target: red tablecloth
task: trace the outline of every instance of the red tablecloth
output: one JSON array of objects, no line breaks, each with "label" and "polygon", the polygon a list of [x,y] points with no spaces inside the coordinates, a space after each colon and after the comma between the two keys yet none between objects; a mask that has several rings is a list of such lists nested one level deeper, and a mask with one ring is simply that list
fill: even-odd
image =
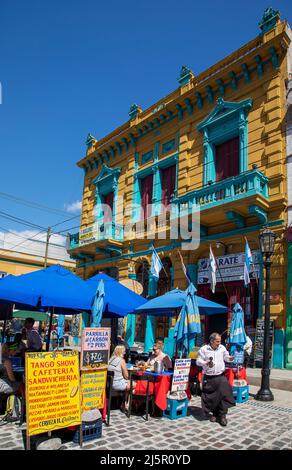
[{"label": "red tablecloth", "polygon": [[[159,374],[155,374],[155,382],[149,384],[149,393],[154,393],[154,401],[157,407],[164,411],[167,407],[167,394],[171,387],[171,381],[172,377],[169,375]],[[146,394],[147,381],[136,381],[135,393],[142,395]],[[154,390],[152,389],[154,384]],[[133,397],[134,400],[134,394]]]},{"label": "red tablecloth", "polygon": [[246,380],[247,384],[248,382],[246,370],[244,367],[241,367],[238,372],[237,369],[229,368],[228,367],[225,371],[225,374],[231,386],[233,386],[234,379],[242,380]]}]

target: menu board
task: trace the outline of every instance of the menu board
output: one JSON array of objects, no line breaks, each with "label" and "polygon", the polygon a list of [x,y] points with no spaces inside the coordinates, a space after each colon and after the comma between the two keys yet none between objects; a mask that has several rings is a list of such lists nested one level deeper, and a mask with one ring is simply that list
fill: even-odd
[{"label": "menu board", "polygon": [[89,370],[107,367],[109,359],[110,341],[110,336],[111,328],[84,328],[82,333],[81,352],[81,370]]},{"label": "menu board", "polygon": [[86,371],[82,372],[81,379],[81,385],[82,407],[82,412],[94,409],[102,409],[104,405],[105,393],[107,370],[95,370],[91,371]]},{"label": "menu board", "polygon": [[78,351],[58,351],[54,352],[25,353],[25,360],[26,411],[27,415],[27,435],[30,436],[74,425],[79,425],[81,421],[80,392],[79,379],[79,360]]},{"label": "menu board", "polygon": [[191,359],[176,359],[175,362],[173,377],[172,383],[171,392],[183,391],[187,389],[188,388],[189,378],[190,369],[191,363]]},{"label": "menu board", "polygon": [[[258,367],[262,367],[263,361],[264,338],[264,320],[258,318],[256,326],[256,331],[254,349],[254,362],[257,368]],[[274,321],[270,319],[269,338],[270,336],[269,345],[270,346],[269,357],[270,361],[272,361],[273,348],[274,326]]]}]

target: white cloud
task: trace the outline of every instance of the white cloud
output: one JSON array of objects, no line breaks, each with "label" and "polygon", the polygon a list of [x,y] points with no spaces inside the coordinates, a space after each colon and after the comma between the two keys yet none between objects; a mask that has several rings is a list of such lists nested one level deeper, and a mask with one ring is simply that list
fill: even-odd
[{"label": "white cloud", "polygon": [[70,213],[79,213],[81,210],[82,205],[82,201],[76,201],[70,204],[65,204],[64,206],[66,211]]},{"label": "white cloud", "polygon": [[[31,254],[42,257],[45,257],[46,236],[46,232],[41,233],[31,230],[25,230],[23,231],[18,231],[0,232],[0,250],[5,249],[23,253]],[[51,234],[49,242],[48,257],[50,258],[69,261],[70,258],[66,250],[66,237],[58,234]]]}]

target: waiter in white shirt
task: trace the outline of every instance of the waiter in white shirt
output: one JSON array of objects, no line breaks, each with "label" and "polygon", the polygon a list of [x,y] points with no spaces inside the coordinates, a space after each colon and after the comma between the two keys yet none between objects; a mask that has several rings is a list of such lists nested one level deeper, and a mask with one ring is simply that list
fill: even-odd
[{"label": "waiter in white shirt", "polygon": [[221,335],[218,333],[212,333],[209,338],[210,343],[200,348],[196,362],[198,366],[203,367],[203,384],[201,400],[202,400],[202,409],[206,417],[209,417],[211,412],[210,422],[214,422],[218,421],[222,426],[227,426],[227,421],[226,416],[228,408],[235,405],[235,401],[233,395],[231,386],[224,374],[225,368],[225,361],[232,362],[234,357],[230,356],[227,350],[221,343]]}]

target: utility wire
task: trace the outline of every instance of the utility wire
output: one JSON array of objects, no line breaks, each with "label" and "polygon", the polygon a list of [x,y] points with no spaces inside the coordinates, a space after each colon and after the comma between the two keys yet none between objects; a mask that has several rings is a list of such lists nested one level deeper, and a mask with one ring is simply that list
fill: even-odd
[{"label": "utility wire", "polygon": [[45,230],[47,229],[39,225],[33,223],[24,219],[13,216],[2,211],[0,211],[0,217],[4,218],[19,224],[28,226],[32,228],[43,229],[41,230]]},{"label": "utility wire", "polygon": [[[19,234],[8,229],[0,226],[0,230],[1,230],[6,234],[15,236],[22,239],[26,241],[32,241],[36,243],[39,243],[46,244],[46,242],[42,240],[34,240],[31,238],[27,238],[20,235]],[[60,247],[64,248],[64,245],[60,245],[52,242],[51,245],[51,246]],[[64,235],[60,235],[61,237],[66,238]],[[8,241],[7,243],[9,243]]]},{"label": "utility wire", "polygon": [[58,215],[67,215],[67,212],[49,207],[35,202],[26,200],[21,198],[4,192],[0,192],[0,198],[3,198],[22,205],[40,210],[44,210],[50,213],[52,213]]}]

